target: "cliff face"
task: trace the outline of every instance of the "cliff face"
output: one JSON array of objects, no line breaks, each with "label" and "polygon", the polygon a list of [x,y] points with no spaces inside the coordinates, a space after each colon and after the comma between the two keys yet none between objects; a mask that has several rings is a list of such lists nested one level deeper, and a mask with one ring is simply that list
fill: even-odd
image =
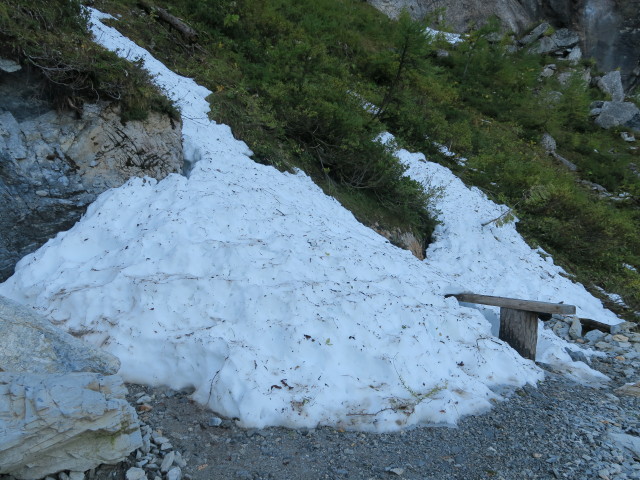
[{"label": "cliff face", "polygon": [[620,68],[624,85],[629,91],[639,83],[640,73],[640,0],[466,0],[462,1],[442,0],[369,0],[370,4],[392,17],[397,16],[403,9],[407,9],[415,19],[421,19],[435,12],[439,16],[437,20],[459,32],[464,32],[484,22],[492,16],[498,17],[506,29],[522,34],[536,22],[547,21],[557,28],[566,27],[579,33],[582,40],[582,49],[586,56],[594,58],[602,71],[610,71]]},{"label": "cliff face", "polygon": [[25,255],[35,250],[58,232],[70,228],[99,194],[110,188],[119,186],[132,176],[148,176],[160,179],[171,173],[181,171],[183,162],[180,126],[165,116],[151,113],[147,120],[121,123],[117,106],[105,103],[87,104],[77,111],[59,112],[44,100],[38,100],[38,82],[21,72],[0,74],[0,282],[11,275],[16,262]]}]

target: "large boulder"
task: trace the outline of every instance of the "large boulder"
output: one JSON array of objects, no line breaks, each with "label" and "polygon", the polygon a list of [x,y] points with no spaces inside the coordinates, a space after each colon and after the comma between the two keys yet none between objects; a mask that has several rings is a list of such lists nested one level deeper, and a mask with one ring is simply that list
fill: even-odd
[{"label": "large boulder", "polygon": [[94,347],[53,326],[49,321],[32,310],[0,295],[0,371],[44,374],[49,373],[94,372],[109,375],[115,374],[119,370],[120,362],[115,356]]},{"label": "large boulder", "polygon": [[0,71],[0,233],[0,282],[12,274],[15,263],[25,255],[32,252],[58,233],[71,227],[100,193],[112,187],[120,186],[132,176],[147,176],[160,179],[171,173],[183,171],[183,160],[180,126],[167,116],[153,113],[144,121],[121,122],[118,107],[107,103],[86,104],[76,110],[60,111],[44,100],[39,100],[37,85],[24,72],[6,73]]},{"label": "large boulder", "polygon": [[606,94],[610,95],[612,101],[617,102],[623,102],[625,97],[621,77],[620,70],[615,70],[608,73],[598,79],[597,84],[601,91]]},{"label": "large boulder", "polygon": [[595,123],[601,127],[607,129],[619,126],[624,126],[640,133],[640,109],[634,103],[628,102],[623,102],[607,101],[605,102],[595,102],[599,105],[592,109],[591,114],[596,116]]},{"label": "large boulder", "polygon": [[135,410],[125,400],[126,390],[119,376],[105,376],[93,373],[41,374],[0,372],[0,474],[8,474],[20,479],[39,478],[65,470],[83,472],[104,463],[111,464],[121,461],[131,452],[143,445]]},{"label": "large boulder", "polygon": [[576,32],[563,28],[552,33],[551,35],[542,37],[538,43],[532,48],[532,51],[539,54],[545,54],[560,51],[567,51],[578,44],[580,42],[580,38]]}]

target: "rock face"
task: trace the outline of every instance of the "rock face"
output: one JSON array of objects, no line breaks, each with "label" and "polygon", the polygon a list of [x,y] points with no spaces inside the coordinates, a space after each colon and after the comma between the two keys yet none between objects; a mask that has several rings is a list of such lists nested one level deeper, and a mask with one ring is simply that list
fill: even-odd
[{"label": "rock face", "polygon": [[640,79],[640,0],[466,0],[462,2],[450,0],[368,0],[372,5],[391,17],[396,17],[403,9],[407,9],[415,19],[421,19],[438,12],[439,16],[436,20],[458,32],[464,32],[487,21],[491,16],[495,16],[501,21],[504,28],[522,35],[532,24],[547,20],[556,29],[566,28],[578,32],[581,40],[580,47],[585,56],[593,58],[597,61],[599,69],[603,71],[610,71],[620,68],[624,85],[627,91],[637,85]]},{"label": "rock face", "polygon": [[126,390],[122,378],[114,374],[119,369],[120,361],[106,352],[97,349],[56,328],[45,319],[28,308],[0,296],[0,474],[9,474],[19,478],[39,478],[65,470],[81,472],[105,463],[116,463],[141,446],[142,440],[136,412],[125,400]]},{"label": "rock face", "polygon": [[87,104],[78,112],[57,112],[46,102],[37,100],[37,85],[24,72],[0,73],[0,282],[12,274],[15,263],[25,255],[35,250],[58,232],[70,228],[79,218],[94,199],[106,189],[119,186],[132,176],[149,176],[160,179],[173,172],[181,172],[183,164],[180,125],[174,124],[168,117],[153,113],[144,122],[130,121],[125,126],[121,123],[117,107],[105,103]]},{"label": "rock face", "polygon": [[119,376],[105,376],[93,373],[78,373],[47,375],[0,372],[0,430],[2,437],[0,444],[0,472],[22,479],[40,478],[63,470],[82,472],[103,463],[115,463],[143,444],[135,411],[125,400],[126,391]]},{"label": "rock face", "polygon": [[0,295],[0,371],[43,374],[48,373],[93,372],[109,375],[116,374],[120,366],[119,360],[112,355],[96,348],[56,328],[47,320],[30,309]]}]

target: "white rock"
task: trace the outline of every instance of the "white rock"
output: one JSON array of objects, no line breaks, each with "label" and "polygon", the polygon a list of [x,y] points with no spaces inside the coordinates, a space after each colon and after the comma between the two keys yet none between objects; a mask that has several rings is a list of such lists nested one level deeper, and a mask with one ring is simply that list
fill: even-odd
[{"label": "white rock", "polygon": [[31,374],[0,372],[0,474],[8,474],[18,478],[41,478],[47,475],[66,470],[77,472],[89,470],[103,463],[117,463],[141,445],[141,438],[136,412],[125,400],[126,389],[121,377],[87,373],[51,374]]},{"label": "white rock", "polygon": [[569,331],[569,335],[571,339],[576,340],[582,337],[582,325],[579,318],[574,318],[571,324]]},{"label": "white rock", "polygon": [[627,434],[619,433],[610,433],[609,436],[611,439],[621,447],[630,450],[636,457],[640,457],[640,437]]},{"label": "white rock", "polygon": [[166,475],[166,479],[169,480],[181,480],[182,476],[182,472],[180,468],[176,466],[171,469]]},{"label": "white rock", "polygon": [[147,480],[147,477],[145,472],[142,468],[132,467],[127,470],[126,475],[126,480]]},{"label": "white rock", "polygon": [[121,363],[116,357],[90,345],[53,326],[48,320],[31,309],[0,295],[0,363],[3,371],[31,373],[63,373],[89,371],[110,375],[117,373]]},{"label": "white rock", "polygon": [[71,471],[68,475],[69,480],[83,480],[85,479],[85,475],[84,472],[75,471]]},{"label": "white rock", "polygon": [[161,472],[165,473],[169,471],[174,462],[175,456],[175,452],[171,450],[164,458],[161,464],[160,468]]}]

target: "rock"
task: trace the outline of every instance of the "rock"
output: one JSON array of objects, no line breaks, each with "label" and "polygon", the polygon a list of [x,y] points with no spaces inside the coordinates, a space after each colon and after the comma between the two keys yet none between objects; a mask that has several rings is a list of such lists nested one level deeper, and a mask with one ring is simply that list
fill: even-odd
[{"label": "rock", "polygon": [[595,343],[595,345],[596,349],[604,351],[610,351],[614,350],[614,346],[607,342],[606,342],[603,341]]},{"label": "rock", "polygon": [[385,229],[376,223],[372,227],[374,231],[386,238],[395,246],[408,250],[417,258],[424,261],[424,244],[418,240],[412,232],[403,232],[398,229],[391,231]]},{"label": "rock", "polygon": [[134,410],[125,399],[126,389],[120,376],[106,376],[94,373],[40,374],[0,372],[0,430],[3,434],[0,438],[0,473],[8,474],[20,479],[40,478],[63,470],[86,471],[104,463],[117,463],[141,445],[142,441],[137,417]]},{"label": "rock", "polygon": [[619,395],[624,395],[631,396],[640,397],[640,381],[635,383],[629,383],[622,386],[614,391]]},{"label": "rock", "polygon": [[221,425],[222,425],[222,419],[214,416],[215,417],[210,417],[208,421],[208,426],[213,427],[217,427]]},{"label": "rock", "polygon": [[85,479],[85,475],[84,472],[72,471],[68,473],[69,480],[83,480]]},{"label": "rock", "polygon": [[635,457],[640,458],[640,437],[622,433],[609,433],[610,439],[622,448],[626,448],[633,453]]},{"label": "rock", "polygon": [[623,102],[625,97],[619,69],[606,74],[598,79],[597,84],[602,92],[610,96],[612,101],[617,102]]},{"label": "rock", "polygon": [[573,340],[575,340],[582,337],[582,325],[579,318],[574,318],[571,324],[569,331],[569,337]]},{"label": "rock", "polygon": [[7,59],[0,58],[0,70],[1,70],[8,73],[13,73],[18,71],[22,68],[19,63],[16,62],[11,60]]},{"label": "rock", "polygon": [[550,24],[546,22],[543,22],[533,29],[531,32],[518,41],[522,45],[527,45],[531,44],[536,41],[550,28]]},{"label": "rock", "polygon": [[628,132],[621,132],[621,137],[624,141],[629,142],[635,142],[636,140],[634,135]]},{"label": "rock", "polygon": [[552,76],[553,76],[556,71],[557,68],[555,64],[550,64],[545,66],[539,76],[539,78],[548,78]]},{"label": "rock", "polygon": [[565,350],[572,360],[577,362],[578,361],[588,364],[588,360],[586,356],[583,351],[579,350],[572,350],[569,348],[565,348]]},{"label": "rock", "polygon": [[544,133],[541,139],[541,144],[547,153],[552,153],[556,151],[556,142],[554,138],[549,134],[548,133]]},{"label": "rock", "polygon": [[167,472],[166,477],[167,480],[181,480],[182,476],[182,473],[181,468],[176,466],[172,468]]},{"label": "rock", "polygon": [[567,56],[562,59],[568,61],[573,64],[577,64],[582,58],[582,49],[578,46],[573,47],[567,55]]},{"label": "rock", "polygon": [[628,342],[629,338],[629,337],[626,336],[621,334],[615,334],[614,336],[613,334],[612,340],[618,342]]},{"label": "rock", "polygon": [[49,103],[39,99],[38,84],[26,73],[7,74],[0,72],[0,232],[0,283],[12,274],[16,261],[32,252],[59,232],[70,228],[100,193],[112,187],[120,186],[133,176],[148,176],[158,179],[183,170],[183,158],[180,126],[164,115],[151,113],[146,121],[130,121],[123,125],[116,105],[106,103],[86,104],[77,111],[58,111]]},{"label": "rock", "polygon": [[[640,131],[640,110],[634,103],[628,102],[612,102],[604,102],[601,108],[597,113],[596,124],[603,128],[607,129],[619,126],[628,126],[636,131]],[[592,114],[595,112],[592,109]]]},{"label": "rock", "polygon": [[133,467],[128,469],[125,476],[126,480],[147,480],[147,477],[145,471],[141,468]]},{"label": "rock", "polygon": [[166,455],[162,461],[160,468],[161,472],[165,473],[169,471],[169,470],[173,464],[175,459],[175,453],[176,452],[172,451]]},{"label": "rock", "polygon": [[0,295],[0,364],[2,370],[20,373],[52,373],[93,372],[109,375],[117,373],[120,367],[120,362],[115,356],[94,347],[53,326],[49,321],[29,308]]},{"label": "rock", "polygon": [[589,342],[596,343],[603,339],[605,337],[605,333],[598,330],[591,330],[584,335],[584,339],[588,340]]},{"label": "rock", "polygon": [[541,38],[539,42],[532,47],[532,52],[540,54],[545,54],[554,52],[558,50],[563,50],[574,47],[579,43],[580,39],[578,34],[566,28],[561,28],[549,36]]}]

